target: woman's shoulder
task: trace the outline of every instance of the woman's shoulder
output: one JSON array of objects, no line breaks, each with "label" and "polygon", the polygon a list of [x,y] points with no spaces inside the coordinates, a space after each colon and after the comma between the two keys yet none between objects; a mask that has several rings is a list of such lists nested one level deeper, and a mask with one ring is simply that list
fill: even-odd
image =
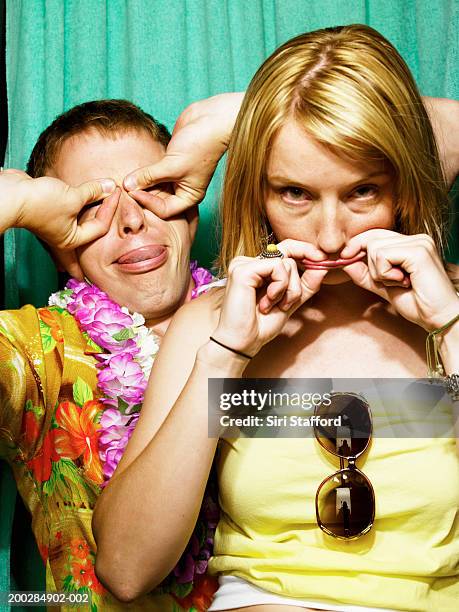
[{"label": "woman's shoulder", "polygon": [[193,318],[198,321],[202,319],[206,320],[210,317],[218,319],[226,288],[218,286],[210,289],[208,292],[202,293],[194,299],[186,303],[180,308],[174,316],[174,318],[179,317],[182,319],[189,318]]},{"label": "woman's shoulder", "polygon": [[185,304],[179,308],[173,317],[169,328],[168,333],[185,333],[189,339],[209,335],[216,327],[218,323],[220,311],[225,291],[223,287],[216,287]]}]

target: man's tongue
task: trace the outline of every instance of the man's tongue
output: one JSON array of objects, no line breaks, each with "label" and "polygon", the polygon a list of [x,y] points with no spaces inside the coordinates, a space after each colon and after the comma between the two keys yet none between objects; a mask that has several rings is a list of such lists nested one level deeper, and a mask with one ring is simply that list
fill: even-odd
[{"label": "man's tongue", "polygon": [[120,257],[117,261],[120,264],[129,264],[156,258],[160,256],[165,251],[165,247],[161,245],[149,245],[132,251]]}]

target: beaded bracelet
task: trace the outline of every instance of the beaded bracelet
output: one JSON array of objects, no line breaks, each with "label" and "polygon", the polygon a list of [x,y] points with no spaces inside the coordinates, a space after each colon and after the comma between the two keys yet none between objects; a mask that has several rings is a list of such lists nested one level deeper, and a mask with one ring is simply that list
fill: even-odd
[{"label": "beaded bracelet", "polygon": [[444,369],[439,356],[439,351],[437,343],[437,335],[443,332],[459,320],[459,314],[440,328],[436,329],[429,333],[426,339],[426,350],[428,373],[429,378],[438,379],[442,379],[446,384],[447,390],[453,401],[459,401],[459,374],[453,374],[445,376]]}]

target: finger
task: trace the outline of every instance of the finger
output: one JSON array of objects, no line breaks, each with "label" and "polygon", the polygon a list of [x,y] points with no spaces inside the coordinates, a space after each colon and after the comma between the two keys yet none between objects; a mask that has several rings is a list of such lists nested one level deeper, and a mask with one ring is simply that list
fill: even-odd
[{"label": "finger", "polygon": [[363,262],[359,261],[342,268],[343,270],[351,279],[356,285],[376,294],[388,301],[389,302],[388,291],[384,285],[373,280],[368,265]]},{"label": "finger", "polygon": [[193,203],[190,199],[179,197],[176,195],[163,192],[154,193],[138,190],[129,192],[129,195],[139,203],[146,208],[162,219],[167,219],[173,216],[177,215],[190,208]]},{"label": "finger", "polygon": [[277,248],[283,253],[285,257],[292,258],[298,261],[305,259],[309,259],[315,261],[326,259],[326,254],[311,243],[292,239],[287,239],[277,244]]},{"label": "finger", "polygon": [[401,280],[401,275],[406,276],[414,273],[419,272],[423,261],[427,254],[423,244],[409,243],[403,245],[386,247],[377,249],[371,255],[371,259],[374,263],[374,272],[373,276],[376,281],[385,278],[392,280]]},{"label": "finger", "polygon": [[147,188],[159,183],[168,182],[174,182],[182,178],[182,170],[180,164],[170,155],[165,155],[160,161],[152,165],[140,168],[124,177],[123,186],[128,191],[139,190]]},{"label": "finger", "polygon": [[298,268],[295,261],[291,259],[284,260],[284,265],[288,265],[290,268],[289,284],[285,293],[281,300],[277,304],[278,308],[285,312],[289,311],[292,306],[301,300],[302,292],[300,277],[298,273]]},{"label": "finger", "polygon": [[6,168],[2,170],[2,174],[16,175],[22,178],[27,179],[31,179],[31,177],[25,172],[21,170],[12,168],[8,169],[6,169]]},{"label": "finger", "polygon": [[301,276],[300,279],[302,291],[302,295],[298,306],[303,304],[314,295],[318,292],[321,286],[324,279],[330,270],[327,269],[323,270],[315,269],[306,269]]},{"label": "finger", "polygon": [[111,195],[104,199],[104,201],[100,206],[94,218],[83,222],[78,226],[74,240],[73,247],[84,245],[104,235],[108,232],[117,208],[120,198],[121,190],[118,186]]},{"label": "finger", "polygon": [[340,257],[345,258],[353,258],[361,251],[367,251],[370,243],[371,242],[377,239],[383,239],[391,237],[401,237],[400,234],[391,230],[383,229],[377,228],[379,229],[371,229],[356,235],[350,239],[340,253]]},{"label": "finger", "polygon": [[[263,288],[266,289],[272,280],[276,281],[281,279],[283,273],[286,277],[286,271],[279,259],[264,259],[237,257],[231,261],[228,270],[228,279],[225,296],[227,304],[231,304],[235,307],[250,301],[260,308],[258,296],[258,290]],[[262,311],[270,307],[271,303],[268,297],[264,301],[262,297],[261,308]]]},{"label": "finger", "polygon": [[266,294],[261,299],[259,303],[259,308],[262,313],[268,313],[276,303],[280,301],[284,296],[288,288],[289,283],[290,271],[286,266],[282,260],[278,260],[272,270],[271,278],[266,288]]},{"label": "finger", "polygon": [[402,281],[392,281],[386,280],[382,281],[382,284],[387,287],[396,287],[407,288],[411,286],[410,278],[408,277],[404,277]]},{"label": "finger", "polygon": [[110,196],[116,190],[116,183],[111,179],[100,179],[86,182],[76,187],[69,187],[69,191],[75,196],[78,203],[78,210],[80,210],[86,205]]}]

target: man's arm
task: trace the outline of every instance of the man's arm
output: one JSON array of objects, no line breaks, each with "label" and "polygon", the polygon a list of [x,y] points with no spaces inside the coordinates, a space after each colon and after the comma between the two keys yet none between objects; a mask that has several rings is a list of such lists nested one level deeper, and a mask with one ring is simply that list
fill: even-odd
[{"label": "man's arm", "polygon": [[[154,165],[141,168],[125,177],[124,188],[130,192],[130,196],[162,218],[166,218],[179,213],[201,202],[220,159],[226,151],[237,116],[244,97],[244,92],[217,95],[191,104],[180,114],[173,131],[172,138],[167,148],[165,157]],[[163,182],[172,182],[176,190],[174,194],[165,193],[156,195],[139,190]]]},{"label": "man's arm", "polygon": [[423,97],[423,101],[430,118],[434,131],[441,160],[448,186],[450,187],[459,174],[459,101],[442,98]]},{"label": "man's arm", "polygon": [[[9,169],[0,173],[0,234],[10,228],[17,227],[28,229],[51,246],[62,251],[67,270],[73,275],[82,276],[75,258],[74,249],[105,234],[108,230],[117,206],[119,191],[111,179],[103,179],[87,182],[76,187],[72,187],[55,178],[49,177],[32,178],[20,170]],[[84,206],[99,200],[104,200],[99,207],[95,218],[84,222],[79,222],[79,215]]]}]

